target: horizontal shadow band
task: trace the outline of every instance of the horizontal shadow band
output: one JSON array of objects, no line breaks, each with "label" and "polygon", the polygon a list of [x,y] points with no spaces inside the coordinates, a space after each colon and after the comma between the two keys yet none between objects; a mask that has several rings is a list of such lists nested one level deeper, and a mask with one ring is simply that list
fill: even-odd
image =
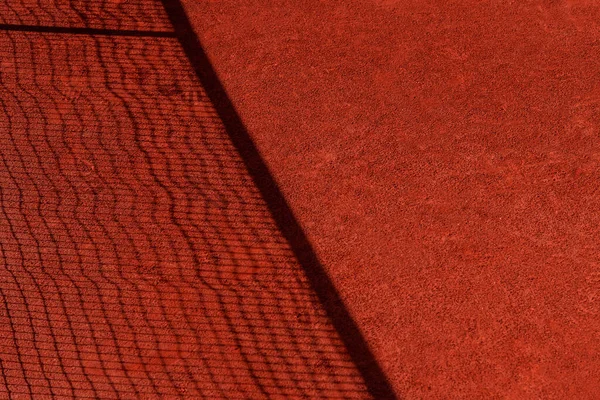
[{"label": "horizontal shadow band", "polygon": [[94,28],[82,27],[64,27],[44,26],[30,25],[8,24],[0,24],[0,31],[13,31],[24,32],[47,33],[64,34],[87,35],[115,36],[138,37],[176,38],[176,33],[167,31],[130,30],[129,30]]}]

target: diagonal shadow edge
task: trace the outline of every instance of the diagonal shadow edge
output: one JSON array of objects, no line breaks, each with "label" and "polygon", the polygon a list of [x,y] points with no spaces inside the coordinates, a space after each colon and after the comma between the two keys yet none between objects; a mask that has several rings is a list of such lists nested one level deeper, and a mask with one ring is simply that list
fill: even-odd
[{"label": "diagonal shadow edge", "polygon": [[371,351],[363,336],[329,277],[308,239],[259,152],[220,81],[191,24],[180,0],[161,0],[175,31],[175,35],[182,46],[196,74],[223,123],[228,136],[241,157],[255,184],[266,203],[280,231],[291,247],[334,327],[342,339],[351,358],[364,380],[369,393],[377,399],[397,399],[390,383]]}]

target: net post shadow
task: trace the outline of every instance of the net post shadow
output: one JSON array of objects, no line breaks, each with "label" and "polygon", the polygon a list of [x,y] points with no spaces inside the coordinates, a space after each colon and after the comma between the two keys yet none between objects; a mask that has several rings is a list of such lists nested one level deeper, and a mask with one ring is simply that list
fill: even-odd
[{"label": "net post shadow", "polygon": [[240,155],[248,171],[266,203],[280,231],[287,241],[334,326],[343,341],[350,356],[363,378],[370,394],[377,399],[397,399],[390,383],[375,358],[358,327],[354,321],[316,254],[313,248],[270,172],[220,81],[198,37],[194,31],[180,0],[161,0],[174,29],[175,35],[181,44],[190,63],[224,125],[226,132]]}]

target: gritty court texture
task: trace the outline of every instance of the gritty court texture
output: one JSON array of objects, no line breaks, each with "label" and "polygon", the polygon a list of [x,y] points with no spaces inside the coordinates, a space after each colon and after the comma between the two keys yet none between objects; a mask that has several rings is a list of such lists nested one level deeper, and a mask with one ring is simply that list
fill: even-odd
[{"label": "gritty court texture", "polygon": [[0,0],[0,399],[596,399],[600,398],[600,191],[600,3],[592,0],[324,0],[318,1],[242,0]]},{"label": "gritty court texture", "polygon": [[370,395],[364,379],[318,298],[288,241],[281,234],[268,207],[199,80],[163,3],[156,1],[113,1],[9,0],[0,2],[0,368],[0,398],[194,399],[199,398],[364,398]]}]

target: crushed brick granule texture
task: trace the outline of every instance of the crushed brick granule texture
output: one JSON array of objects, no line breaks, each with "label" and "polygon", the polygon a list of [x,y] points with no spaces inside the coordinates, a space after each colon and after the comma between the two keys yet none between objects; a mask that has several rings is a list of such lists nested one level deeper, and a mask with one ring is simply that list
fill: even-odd
[{"label": "crushed brick granule texture", "polygon": [[243,1],[224,0],[212,1],[183,0],[197,34],[238,111],[370,347],[400,399],[600,399],[600,149],[600,2],[589,0],[462,1],[401,0]]},{"label": "crushed brick granule texture", "polygon": [[284,238],[269,208],[193,68],[161,2],[148,0],[100,1],[32,0],[0,0],[0,399],[268,399],[367,399],[373,394],[288,241]]}]

